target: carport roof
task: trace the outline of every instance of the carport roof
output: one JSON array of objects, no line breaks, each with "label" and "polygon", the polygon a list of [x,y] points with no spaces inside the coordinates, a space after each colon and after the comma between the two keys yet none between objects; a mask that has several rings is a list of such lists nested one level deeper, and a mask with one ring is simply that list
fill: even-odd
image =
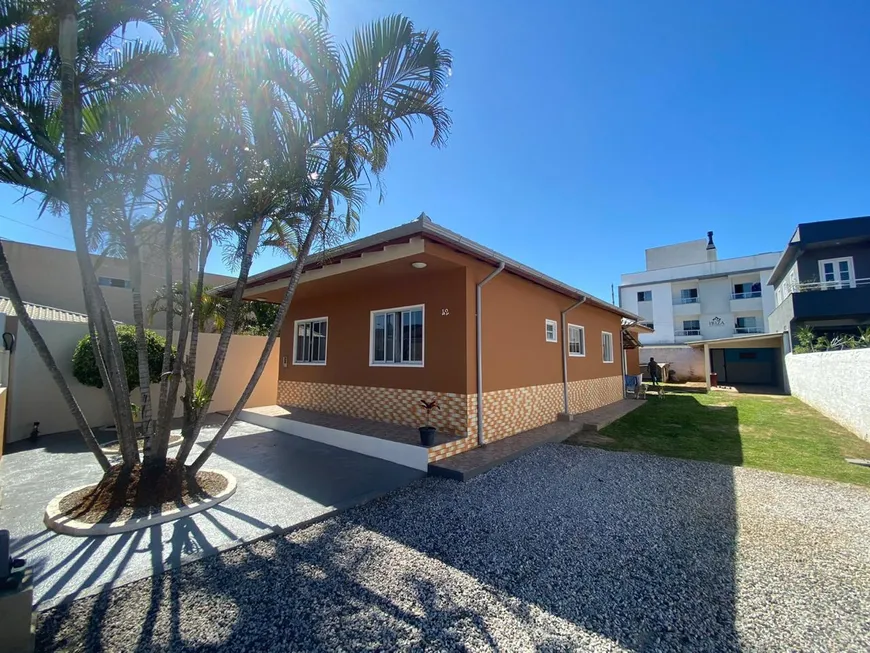
[{"label": "carport roof", "polygon": [[697,347],[705,345],[720,344],[736,342],[743,342],[750,343],[761,342],[767,340],[776,339],[780,341],[785,332],[773,332],[761,334],[749,334],[733,336],[725,338],[711,339],[685,343],[693,347]]}]

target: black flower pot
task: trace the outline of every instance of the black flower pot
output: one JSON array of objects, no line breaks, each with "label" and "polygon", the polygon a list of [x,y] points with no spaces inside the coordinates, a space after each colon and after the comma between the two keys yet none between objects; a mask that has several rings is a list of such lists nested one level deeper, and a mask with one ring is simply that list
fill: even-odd
[{"label": "black flower pot", "polygon": [[424,426],[419,428],[420,437],[422,446],[431,446],[434,444],[436,431],[435,427],[429,426]]}]

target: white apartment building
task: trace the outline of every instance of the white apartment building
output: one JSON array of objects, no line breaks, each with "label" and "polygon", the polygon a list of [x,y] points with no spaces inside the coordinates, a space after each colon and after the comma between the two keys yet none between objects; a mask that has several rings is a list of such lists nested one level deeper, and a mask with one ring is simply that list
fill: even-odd
[{"label": "white apartment building", "polygon": [[[646,271],[622,275],[619,290],[620,306],[641,316],[655,332],[640,335],[642,361],[653,355],[659,360],[669,360],[682,377],[703,378],[704,360],[698,357],[698,348],[690,349],[689,343],[709,340],[741,339],[751,334],[768,333],[767,317],[775,306],[773,288],[768,285],[769,278],[780,257],[780,251],[719,260],[711,231],[707,233],[709,238],[646,249]],[[684,349],[656,355],[652,348]]]}]

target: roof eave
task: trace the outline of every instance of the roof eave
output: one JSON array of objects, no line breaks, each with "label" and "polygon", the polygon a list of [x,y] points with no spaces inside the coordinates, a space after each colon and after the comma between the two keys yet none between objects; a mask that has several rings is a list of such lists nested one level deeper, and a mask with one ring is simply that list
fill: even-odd
[{"label": "roof eave", "polygon": [[[443,227],[427,219],[414,221],[325,251],[319,258],[326,260],[336,260],[362,250],[398,239],[419,235],[455,248],[462,252],[495,265],[504,262],[506,270],[575,299],[584,299],[590,304],[636,321],[641,320],[639,316],[550,277]],[[246,285],[246,290],[290,275],[296,265],[295,261],[250,277]],[[233,283],[214,288],[213,293],[219,296],[229,296],[237,284]],[[309,263],[317,264],[317,260]]]}]

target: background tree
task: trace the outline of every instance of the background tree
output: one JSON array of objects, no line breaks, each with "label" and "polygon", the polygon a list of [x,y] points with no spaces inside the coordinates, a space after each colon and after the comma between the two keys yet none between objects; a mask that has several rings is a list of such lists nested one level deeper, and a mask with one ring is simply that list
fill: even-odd
[{"label": "background tree", "polygon": [[[86,335],[77,344],[72,357],[72,375],[82,384],[90,387],[103,388],[103,383],[98,369],[90,335]],[[128,393],[141,387],[138,365],[138,346],[136,328],[130,325],[117,325],[117,331],[123,354]],[[148,383],[158,383],[160,379],[165,338],[151,330],[146,330],[146,337],[148,368]]]},{"label": "background tree", "polygon": [[[327,32],[321,0],[309,0],[316,16],[302,16],[282,1],[226,0],[57,0],[0,0],[0,68],[7,83],[0,85],[0,181],[44,196],[43,210],[69,214],[83,284],[93,360],[115,417],[124,468],[139,465],[136,435],[151,437],[145,464],[165,465],[172,417],[181,392],[183,441],[176,458],[185,464],[215,393],[233,334],[247,327],[243,297],[253,259],[268,246],[297,256],[282,302],[270,316],[266,342],[256,369],[232,413],[190,469],[199,470],[238,415],[264,370],[310,253],[355,231],[363,202],[386,168],[390,148],[421,120],[434,127],[433,145],[443,145],[451,123],[442,98],[452,59],[435,34],[417,30],[407,18],[395,16],[372,23],[340,47]],[[156,398],[143,397],[144,413],[157,413],[137,430],[129,404],[128,360],[97,281],[92,251],[114,252],[128,260],[133,291],[136,383],[147,390],[155,358],[145,327],[145,307],[140,293],[141,251],[158,250],[166,266],[166,289],[162,302],[167,322]],[[210,311],[203,270],[214,242],[237,264],[237,282],[223,309],[217,347],[205,379],[195,379],[199,328]],[[79,410],[78,423],[89,447],[94,446],[93,435]],[[31,321],[21,321],[36,343],[39,337]],[[0,276],[11,276],[0,248]],[[41,349],[46,364],[57,369],[46,347]],[[19,297],[13,293],[18,313],[27,316]],[[181,260],[181,279],[173,278],[176,260]],[[66,387],[70,410],[78,408]]]},{"label": "background tree", "polygon": [[[390,148],[419,122],[428,121],[434,129],[432,144],[438,146],[445,144],[451,121],[443,102],[443,92],[452,67],[452,56],[440,44],[437,33],[418,32],[411,21],[401,16],[393,16],[356,31],[350,42],[343,49],[328,48],[329,59],[326,76],[310,78],[306,130],[311,136],[311,144],[307,149],[307,188],[302,195],[305,217],[304,236],[274,323],[255,369],[244,391],[213,439],[190,467],[195,471],[202,467],[246,404],[261,376],[278,336],[313,245],[333,223],[337,208],[343,204],[345,226],[356,222],[371,173],[377,179],[386,167]],[[240,298],[245,287],[237,285],[233,298]],[[182,448],[177,456],[183,462],[189,449]]]}]

